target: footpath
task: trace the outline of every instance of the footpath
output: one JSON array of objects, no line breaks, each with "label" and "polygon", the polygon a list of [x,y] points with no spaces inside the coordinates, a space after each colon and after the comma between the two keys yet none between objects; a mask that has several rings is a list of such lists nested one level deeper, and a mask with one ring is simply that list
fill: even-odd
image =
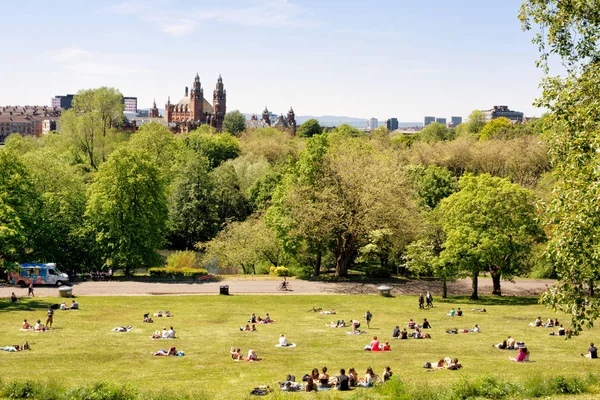
[{"label": "footpath", "polygon": [[[230,279],[224,279],[219,281],[191,283],[157,283],[126,281],[118,282],[78,282],[73,285],[73,296],[134,296],[157,295],[219,295],[220,287],[225,285],[229,287],[229,294],[234,295],[238,294],[299,295],[360,294],[378,294],[377,287],[382,283],[330,282],[320,282],[297,279],[289,280],[292,290],[283,292],[277,290],[278,280]],[[510,296],[537,296],[554,284],[555,280],[517,280],[513,282],[503,281],[502,286],[503,295]],[[429,291],[435,296],[440,296],[442,292],[442,283],[434,281],[410,280],[406,282],[386,284],[392,288],[392,295],[416,295]],[[448,295],[467,295],[471,293],[471,279],[462,279],[455,282],[448,283]],[[27,289],[9,285],[0,285],[0,297],[8,299],[13,291],[18,297],[27,297]],[[41,297],[58,297],[58,291],[54,286],[35,286],[35,295]],[[491,294],[492,288],[492,281],[488,278],[479,278],[479,295]]]}]

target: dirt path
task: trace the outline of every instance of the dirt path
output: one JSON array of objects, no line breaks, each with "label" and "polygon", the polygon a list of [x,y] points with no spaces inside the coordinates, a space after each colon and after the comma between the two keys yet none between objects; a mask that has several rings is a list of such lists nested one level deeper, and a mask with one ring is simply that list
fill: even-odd
[{"label": "dirt path", "polygon": [[[196,295],[219,294],[219,288],[223,285],[229,285],[229,294],[279,294],[283,295],[296,294],[376,294],[379,284],[346,282],[315,282],[300,280],[291,280],[292,292],[279,292],[276,288],[278,281],[272,280],[230,280],[226,279],[218,282],[188,283],[167,283],[123,282],[83,282],[74,284],[72,293],[76,296],[125,296],[148,295]],[[553,280],[518,280],[513,283],[509,282],[502,282],[503,295],[538,295],[555,283]],[[414,280],[399,284],[389,284],[394,295],[416,295],[430,290],[435,297],[441,295],[442,287],[441,282]],[[448,291],[450,295],[466,295],[471,293],[471,279],[463,279],[448,284]],[[0,297],[8,299],[13,291],[19,297],[27,297],[27,289],[6,285],[0,285]],[[40,297],[53,296],[58,296],[58,290],[54,287],[35,287],[35,295]],[[492,289],[491,279],[485,278],[479,278],[479,294],[490,294]]]}]

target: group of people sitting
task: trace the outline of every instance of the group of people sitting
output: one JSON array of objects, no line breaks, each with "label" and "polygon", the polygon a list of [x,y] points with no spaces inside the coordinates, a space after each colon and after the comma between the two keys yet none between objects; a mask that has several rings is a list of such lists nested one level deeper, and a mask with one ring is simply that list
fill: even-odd
[{"label": "group of people sitting", "polygon": [[334,328],[346,327],[347,326],[345,321],[343,320],[337,320],[337,321],[335,324],[332,320],[330,324],[326,324],[325,326],[327,327]]},{"label": "group of people sitting", "polygon": [[251,362],[252,361],[260,361],[264,359],[260,357],[259,357],[254,349],[251,349],[248,351],[247,358],[244,358],[240,348],[231,347],[230,352],[231,356],[234,361],[241,361],[243,360]]},{"label": "group of people sitting", "polygon": [[168,330],[165,326],[162,331],[156,331],[152,334],[151,338],[154,339],[174,339],[175,337],[175,332],[172,325]]},{"label": "group of people sitting", "polygon": [[[412,324],[414,331],[409,334],[404,327],[401,331],[399,327],[400,326],[396,326],[393,331],[392,336],[393,339],[407,339],[410,337],[416,339],[431,339],[431,334],[422,332],[422,329],[427,329],[432,328],[426,320],[428,328],[423,327],[419,325]],[[411,326],[410,322],[408,326]]]},{"label": "group of people sitting", "polygon": [[429,362],[425,363],[424,368],[433,368],[442,369],[457,370],[461,368],[462,368],[462,366],[458,359],[458,358],[451,359],[450,357],[445,357],[447,358],[442,358],[438,361],[433,363]]},{"label": "group of people sitting", "polygon": [[463,315],[463,312],[460,307],[456,310],[453,308],[452,307],[450,311],[446,316],[454,317],[455,316],[459,316],[459,317]]},{"label": "group of people sitting", "polygon": [[432,327],[427,319],[428,318],[424,318],[423,323],[420,325],[416,324],[416,322],[411,318],[408,323],[407,326],[409,329],[414,329],[418,328],[425,329],[429,329]]},{"label": "group of people sitting", "polygon": [[185,355],[183,351],[177,351],[176,346],[171,346],[168,351],[163,349],[156,351],[158,352],[152,353],[155,356],[183,356]]},{"label": "group of people sitting", "polygon": [[510,336],[508,336],[508,338],[501,343],[494,345],[493,347],[504,350],[515,350],[519,348],[520,347],[524,347],[524,342],[516,342],[516,340]]},{"label": "group of people sitting", "polygon": [[252,324],[251,328],[249,324],[246,324],[245,327],[240,327],[240,330],[243,331],[250,332],[255,331],[257,330],[255,324]]},{"label": "group of people sitting", "polygon": [[40,319],[38,319],[35,325],[32,325],[28,323],[27,319],[24,319],[22,325],[22,330],[44,331],[46,331],[49,329],[46,326],[42,324]]},{"label": "group of people sitting", "polygon": [[172,317],[175,315],[171,314],[168,310],[163,313],[162,309],[161,311],[160,309],[158,312],[153,314],[154,317]]},{"label": "group of people sitting", "polygon": [[468,333],[480,333],[480,328],[478,324],[475,324],[475,327],[471,329],[466,328],[464,329],[452,328],[454,329],[446,329],[446,333],[449,334]]},{"label": "group of people sitting", "polygon": [[27,350],[31,350],[30,346],[27,340],[25,343],[21,346],[17,344],[12,346],[8,346],[0,347],[0,350],[5,351],[11,352],[15,352]]},{"label": "group of people sitting", "polygon": [[288,375],[285,382],[280,382],[280,389],[283,391],[299,391],[312,392],[324,390],[336,389],[342,391],[350,390],[354,387],[361,387],[370,388],[377,384],[389,380],[393,375],[390,366],[385,367],[381,379],[370,366],[366,369],[364,378],[359,378],[355,368],[350,368],[347,374],[344,368],[340,369],[338,376],[333,377],[329,376],[327,367],[322,367],[321,372],[315,367],[310,374],[307,374],[302,377],[304,384],[295,382],[295,375]]},{"label": "group of people sitting", "polygon": [[558,319],[551,320],[553,319],[549,318],[548,318],[547,322],[545,323],[544,324],[540,316],[538,316],[536,320],[533,322],[529,324],[529,326],[536,327],[543,327],[548,328],[557,327],[560,325]]},{"label": "group of people sitting", "polygon": [[79,309],[79,305],[77,301],[76,300],[72,300],[72,304],[71,305],[67,307],[65,303],[66,302],[62,302],[60,306],[60,309],[63,310],[77,310]]},{"label": "group of people sitting", "polygon": [[254,324],[257,323],[261,323],[266,324],[275,322],[276,321],[272,320],[268,312],[266,314],[264,319],[259,316],[258,317],[254,314],[256,313],[252,313],[250,317],[247,322]]},{"label": "group of people sitting", "polygon": [[152,323],[154,322],[152,318],[150,317],[150,313],[145,313],[143,316],[143,322],[146,323]]},{"label": "group of people sitting", "polygon": [[377,336],[373,336],[373,339],[370,344],[366,345],[363,350],[375,352],[384,351],[391,351],[391,347],[388,340],[387,342],[386,340],[385,344],[380,344],[379,340],[378,340]]}]

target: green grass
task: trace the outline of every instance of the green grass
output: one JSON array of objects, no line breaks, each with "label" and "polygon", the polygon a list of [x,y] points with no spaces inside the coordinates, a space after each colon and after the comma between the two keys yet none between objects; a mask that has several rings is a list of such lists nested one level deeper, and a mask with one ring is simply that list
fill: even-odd
[{"label": "green grass", "polygon": [[[369,365],[380,375],[388,364],[408,387],[435,389],[460,384],[461,379],[476,380],[488,375],[500,382],[517,383],[535,378],[542,382],[557,376],[584,378],[589,373],[598,372],[599,361],[591,361],[580,356],[592,341],[600,344],[600,330],[595,328],[569,340],[547,335],[551,329],[528,327],[539,314],[543,319],[556,316],[535,303],[535,298],[483,298],[478,304],[463,298],[453,298],[444,303],[437,300],[433,310],[418,310],[416,297],[385,298],[377,296],[265,296],[224,296],[79,297],[80,311],[55,311],[54,329],[46,333],[23,332],[19,330],[22,320],[45,320],[46,306],[62,301],[57,298],[26,299],[16,304],[0,303],[0,346],[21,344],[27,339],[32,345],[32,351],[15,353],[0,352],[0,375],[4,383],[32,379],[39,382],[70,387],[88,386],[100,381],[129,386],[148,393],[170,392],[229,399],[244,398],[253,387],[265,384],[273,386],[289,373],[299,378],[313,368],[326,366],[334,376],[340,368],[356,368],[360,376]],[[424,317],[430,320],[432,340],[392,341],[392,353],[372,353],[361,350],[375,334],[382,340],[390,339],[394,325],[405,326],[410,317],[421,323]],[[334,319],[362,319],[367,308],[373,313],[372,327],[367,335],[354,336],[344,334],[349,329],[330,329],[324,325]],[[527,343],[533,363],[519,364],[507,360],[517,352],[493,349],[491,345],[505,339],[509,335]],[[421,365],[442,357],[458,357],[465,367],[460,371],[426,371]],[[258,332],[246,333],[238,331],[252,311],[262,316],[267,312],[278,322],[268,325],[257,324]],[[253,347],[265,361],[252,363],[232,361],[228,353],[231,346],[240,347],[244,352]],[[346,394],[332,392],[319,397],[391,398],[390,390],[359,390]],[[150,339],[151,332],[173,324],[179,338],[172,341]],[[185,351],[186,357],[154,357],[149,354],[172,344]],[[167,309],[176,315],[172,318],[155,318],[155,324],[142,324],[142,314]],[[443,331],[448,328],[472,328],[477,322],[483,333],[448,335]],[[278,349],[274,347],[282,333],[299,346],[292,349]],[[337,316],[325,316],[306,311],[314,306],[337,310]],[[452,318],[444,316],[452,306],[463,308],[465,316]],[[134,329],[128,333],[112,333],[111,328],[121,325],[132,325]],[[468,310],[484,305],[488,313],[473,313]],[[560,322],[567,322],[565,315],[558,315]]]}]

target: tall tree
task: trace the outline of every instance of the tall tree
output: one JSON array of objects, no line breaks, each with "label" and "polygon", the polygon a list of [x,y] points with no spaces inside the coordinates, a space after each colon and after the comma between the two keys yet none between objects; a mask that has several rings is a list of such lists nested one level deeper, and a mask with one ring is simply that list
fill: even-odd
[{"label": "tall tree", "polygon": [[123,268],[126,274],[130,274],[134,268],[155,265],[160,259],[156,252],[163,244],[168,213],[165,184],[158,169],[147,154],[124,148],[114,151],[105,164],[101,166],[90,189],[90,194],[86,213],[89,219],[90,228],[94,234],[100,250],[107,264],[117,268]]},{"label": "tall tree", "polygon": [[321,134],[323,130],[319,123],[316,119],[309,119],[299,126],[297,131],[297,135],[301,137],[305,137],[309,138],[315,135]]},{"label": "tall tree", "polygon": [[226,114],[224,118],[223,125],[223,130],[228,133],[234,136],[238,136],[245,131],[246,127],[246,119],[244,115],[238,110],[234,110]]},{"label": "tall tree", "polygon": [[[571,315],[571,323],[576,331],[592,326],[594,321],[600,317],[600,298],[591,295],[600,275],[600,211],[598,207],[598,199],[600,195],[600,123],[598,119],[600,108],[598,101],[600,97],[600,2],[596,0],[525,0],[522,5],[520,17],[524,30],[539,29],[533,41],[539,46],[540,54],[537,64],[547,74],[542,83],[543,95],[537,104],[551,111],[544,125],[549,131],[549,153],[556,180],[552,201],[547,204],[547,217],[546,224],[550,238],[546,252],[548,260],[552,263],[559,278],[558,283],[549,289],[542,297],[543,302],[554,309],[563,311]],[[552,58],[558,58],[566,72],[563,78],[549,76]]]},{"label": "tall tree", "polygon": [[517,273],[522,271],[535,243],[541,239],[542,232],[536,220],[533,193],[502,178],[493,177],[487,174],[476,176],[468,174],[461,177],[459,184],[460,191],[443,200],[440,205],[442,216],[442,225],[446,235],[446,240],[440,257],[443,262],[457,265],[460,269],[469,273],[473,280],[472,299],[478,299],[478,276],[480,272],[489,271],[493,281],[493,294],[501,295],[500,278],[510,279]]},{"label": "tall tree", "polygon": [[486,123],[479,133],[479,140],[488,140],[493,138],[500,130],[512,127],[512,124],[508,118],[502,117],[501,118],[497,118],[490,121]]},{"label": "tall tree", "polygon": [[203,129],[199,129],[192,132],[183,139],[188,148],[193,150],[208,159],[211,168],[215,168],[228,159],[233,159],[239,156],[240,152],[240,147],[239,140],[228,133],[214,134],[203,132]]},{"label": "tall tree", "polygon": [[475,110],[471,112],[468,118],[467,124],[467,128],[470,134],[478,134],[485,125],[486,124],[486,120],[485,116],[483,112],[479,110]]},{"label": "tall tree", "polygon": [[24,229],[17,214],[14,209],[5,203],[1,195],[0,196],[0,271],[5,271],[11,267],[15,263],[19,261],[18,256],[21,253],[25,243]]}]

